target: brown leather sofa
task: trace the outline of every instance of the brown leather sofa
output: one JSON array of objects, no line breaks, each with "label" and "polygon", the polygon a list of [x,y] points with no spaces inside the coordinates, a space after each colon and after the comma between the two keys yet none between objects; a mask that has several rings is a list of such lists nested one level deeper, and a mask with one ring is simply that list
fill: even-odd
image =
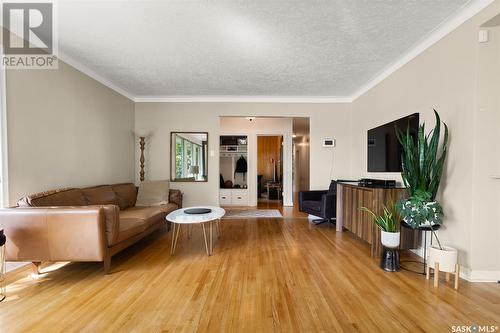
[{"label": "brown leather sofa", "polygon": [[136,207],[137,189],[131,182],[122,184],[104,185],[85,188],[66,188],[30,195],[19,200],[17,207],[0,209],[0,229],[3,228],[7,237],[6,250],[6,261],[31,261],[37,270],[42,261],[103,261],[105,274],[109,272],[111,264],[111,257],[115,254],[165,225],[165,217],[169,212],[182,207],[182,193],[178,190],[170,190],[168,204],[148,207]]}]

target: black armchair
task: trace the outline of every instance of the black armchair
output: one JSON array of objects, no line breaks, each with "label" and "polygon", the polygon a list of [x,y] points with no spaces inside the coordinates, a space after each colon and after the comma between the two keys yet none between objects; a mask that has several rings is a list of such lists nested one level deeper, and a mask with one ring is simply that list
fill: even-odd
[{"label": "black armchair", "polygon": [[332,179],[328,190],[303,191],[299,192],[299,211],[320,217],[322,218],[313,220],[316,225],[328,222],[333,224],[336,219],[336,188],[337,182]]}]

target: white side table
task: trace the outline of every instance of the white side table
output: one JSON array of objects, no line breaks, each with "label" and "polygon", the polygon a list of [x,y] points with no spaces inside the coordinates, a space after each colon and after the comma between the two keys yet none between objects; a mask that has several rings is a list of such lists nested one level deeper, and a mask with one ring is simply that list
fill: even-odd
[{"label": "white side table", "polygon": [[[166,220],[173,224],[173,229],[171,251],[172,256],[175,252],[181,225],[188,225],[188,227],[193,224],[201,224],[203,231],[204,238],[207,255],[211,256],[213,252],[214,242],[214,233],[217,232],[217,235],[220,236],[220,220],[225,214],[225,210],[219,207],[211,206],[199,206],[195,207],[187,207],[176,210],[170,213],[166,216]],[[194,208],[204,208],[211,209],[211,212],[206,214],[188,214],[184,212],[187,209],[191,209]],[[207,234],[205,224],[208,224],[208,232],[209,236],[207,241]],[[188,228],[188,235],[189,235],[190,230]]]}]

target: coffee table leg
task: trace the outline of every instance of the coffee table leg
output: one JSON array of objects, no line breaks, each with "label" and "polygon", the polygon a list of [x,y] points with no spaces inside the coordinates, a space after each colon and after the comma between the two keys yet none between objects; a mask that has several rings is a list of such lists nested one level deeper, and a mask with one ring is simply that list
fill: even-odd
[{"label": "coffee table leg", "polygon": [[171,255],[175,254],[174,253],[174,247],[176,231],[177,225],[176,223],[172,223],[172,236],[171,251]]},{"label": "coffee table leg", "polygon": [[201,223],[202,225],[203,232],[205,244],[206,251],[208,256],[210,255],[210,254],[207,241],[205,226],[205,223]]},{"label": "coffee table leg", "polygon": [[210,221],[209,224],[210,246],[210,255],[212,255],[213,251],[213,221]]},{"label": "coffee table leg", "polygon": [[180,224],[178,224],[176,230],[175,239],[173,247],[173,252],[172,254],[176,253],[175,252],[175,251],[177,244],[179,234],[180,230]]}]

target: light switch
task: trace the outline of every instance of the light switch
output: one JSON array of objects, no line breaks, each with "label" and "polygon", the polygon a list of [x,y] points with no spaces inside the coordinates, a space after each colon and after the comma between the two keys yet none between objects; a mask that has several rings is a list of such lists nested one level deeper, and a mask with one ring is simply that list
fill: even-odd
[{"label": "light switch", "polygon": [[479,32],[478,41],[481,43],[485,43],[489,41],[489,30],[480,30]]}]

